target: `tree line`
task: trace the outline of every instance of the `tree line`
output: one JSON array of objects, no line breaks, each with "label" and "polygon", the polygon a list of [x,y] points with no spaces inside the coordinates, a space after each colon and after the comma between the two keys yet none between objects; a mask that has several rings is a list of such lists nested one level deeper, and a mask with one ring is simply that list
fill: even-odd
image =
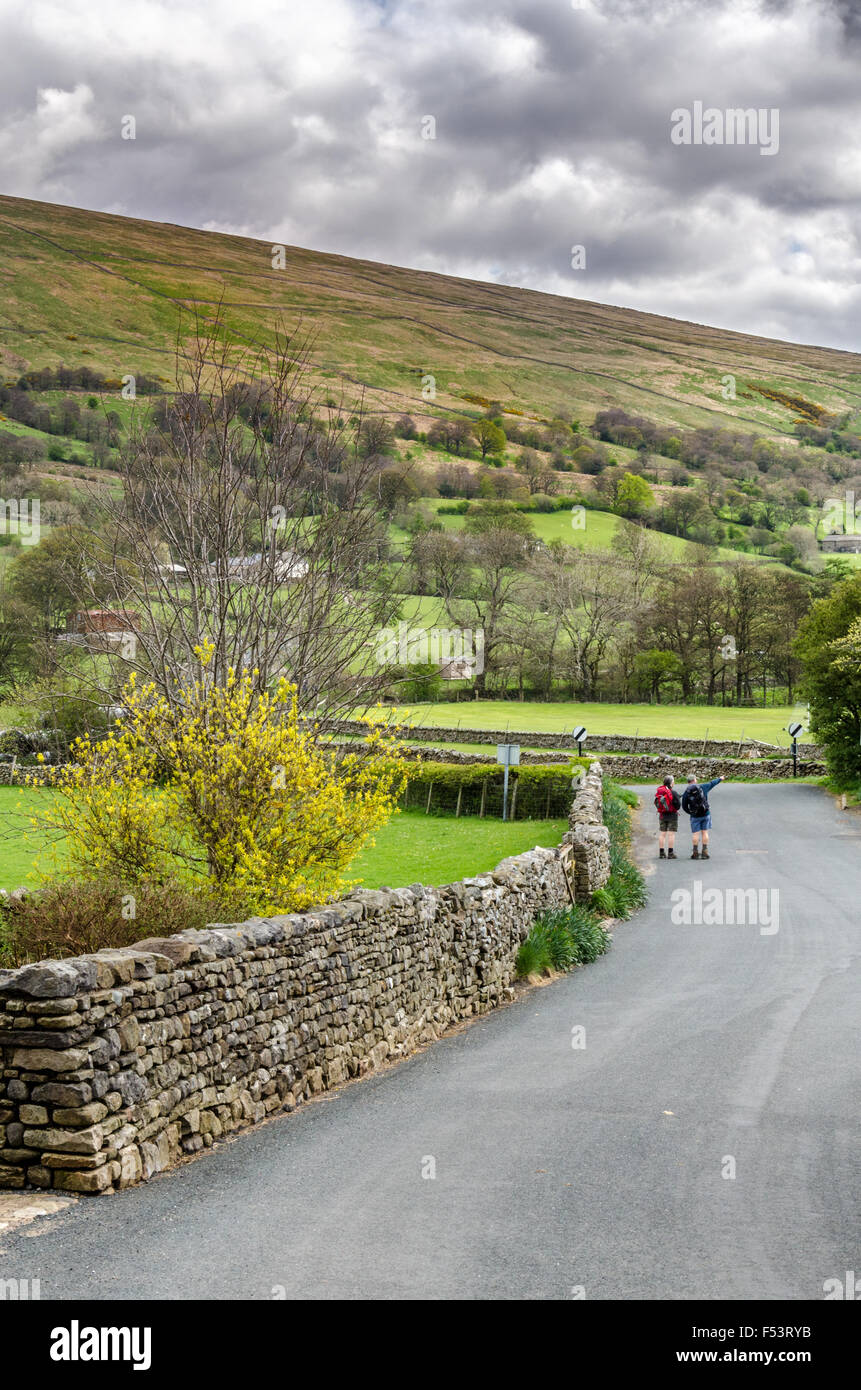
[{"label": "tree line", "polygon": [[814,584],[805,577],[743,559],[719,566],[704,547],[686,564],[672,563],[661,539],[642,527],[620,527],[610,550],[593,550],[557,542],[547,545],[537,542],[524,515],[490,507],[466,516],[463,531],[425,531],[413,537],[409,549],[412,591],[439,599],[450,625],[484,632],[484,670],[474,678],[477,693],[551,699],[753,704],[779,695],[790,702],[796,696],[801,664],[792,647],[799,623],[817,592],[833,584],[838,567]]}]

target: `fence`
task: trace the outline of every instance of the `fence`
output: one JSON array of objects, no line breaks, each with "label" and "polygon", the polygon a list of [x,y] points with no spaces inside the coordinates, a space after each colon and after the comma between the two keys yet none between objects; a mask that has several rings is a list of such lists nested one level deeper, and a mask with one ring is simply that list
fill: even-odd
[{"label": "fence", "polygon": [[[460,765],[424,762],[410,769],[408,785],[400,803],[403,810],[422,811],[429,815],[451,816],[502,817],[504,773],[502,766],[484,764]],[[572,760],[565,768],[535,766],[512,768],[509,773],[508,818],[514,820],[565,818],[571,804],[573,786],[579,769],[589,767],[589,762]]]}]

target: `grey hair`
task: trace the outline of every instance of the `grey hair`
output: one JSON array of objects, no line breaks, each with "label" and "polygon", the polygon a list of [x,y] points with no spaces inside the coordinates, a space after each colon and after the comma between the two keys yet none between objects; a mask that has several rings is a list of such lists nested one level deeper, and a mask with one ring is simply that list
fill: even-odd
[{"label": "grey hair", "polygon": [[696,776],[692,774],[689,774],[686,779],[689,784],[698,782]]}]

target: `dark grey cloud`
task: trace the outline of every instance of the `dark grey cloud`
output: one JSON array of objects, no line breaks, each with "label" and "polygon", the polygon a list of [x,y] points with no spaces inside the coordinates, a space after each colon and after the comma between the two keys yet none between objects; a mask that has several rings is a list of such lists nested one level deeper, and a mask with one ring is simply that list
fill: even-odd
[{"label": "dark grey cloud", "polygon": [[[36,0],[5,18],[6,47],[0,62],[0,173],[2,191],[553,291],[801,341],[859,348],[861,313],[861,87],[858,82],[859,5],[846,0],[566,0],[277,0],[146,0],[119,8],[109,0]],[[670,140],[671,112],[699,102],[706,107],[779,109],[779,150],[769,157],[750,145],[677,145]],[[586,271],[570,268],[573,244],[586,246]],[[121,119],[135,116],[136,140],[120,139]],[[424,117],[435,120],[435,139],[422,139]]]}]

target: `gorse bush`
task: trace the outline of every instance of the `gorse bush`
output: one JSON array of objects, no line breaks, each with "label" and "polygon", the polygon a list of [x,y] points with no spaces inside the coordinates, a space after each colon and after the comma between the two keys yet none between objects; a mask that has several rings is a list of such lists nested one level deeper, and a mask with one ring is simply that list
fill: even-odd
[{"label": "gorse bush", "polygon": [[344,889],[342,873],[371,834],[391,817],[404,785],[404,767],[394,740],[373,725],[359,750],[347,752],[317,742],[313,731],[300,723],[295,688],[282,679],[271,694],[256,692],[252,672],[230,673],[224,687],[207,681],[208,651],[202,650],[200,674],[169,702],[152,686],[140,690],[132,678],[122,695],[123,719],[95,744],[87,734],[73,745],[74,764],[62,770],[54,785],[58,789],[35,824],[62,836],[62,862],[54,876],[123,886],[133,895],[144,885],[178,883],[187,891],[214,894],[238,910],[261,914],[305,909]]}]

